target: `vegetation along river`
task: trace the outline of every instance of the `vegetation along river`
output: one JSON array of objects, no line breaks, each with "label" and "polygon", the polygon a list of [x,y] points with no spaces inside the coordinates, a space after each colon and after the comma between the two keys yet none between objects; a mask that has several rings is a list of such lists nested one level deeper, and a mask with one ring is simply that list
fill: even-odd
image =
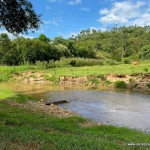
[{"label": "vegetation along river", "polygon": [[65,99],[70,100],[70,103],[62,104],[58,106],[62,107],[66,107],[66,109],[74,111],[83,116],[90,119],[103,123],[118,126],[123,126],[127,127],[134,128],[150,133],[150,94],[143,93],[137,92],[132,92],[125,90],[110,89],[102,87],[93,89],[90,89],[84,86],[76,87],[66,87],[55,85],[51,85],[31,84],[33,85],[25,84],[15,84],[5,83],[0,85],[0,87],[6,88],[6,87],[12,90],[22,92],[22,93],[32,95],[36,97],[40,100],[40,99],[49,100],[61,100]]}]

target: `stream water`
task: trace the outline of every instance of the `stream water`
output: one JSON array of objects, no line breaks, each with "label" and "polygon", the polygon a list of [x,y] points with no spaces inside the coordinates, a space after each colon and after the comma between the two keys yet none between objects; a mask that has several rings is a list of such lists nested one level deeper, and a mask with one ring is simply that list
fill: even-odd
[{"label": "stream water", "polygon": [[108,89],[108,88],[101,87],[93,89],[89,89],[84,87],[66,87],[55,85],[45,85],[37,84],[33,85],[21,84],[11,84],[5,83],[0,85],[0,89],[1,87],[21,92],[25,94],[29,94],[34,96],[38,98],[38,99],[51,100],[61,100],[66,99],[72,101],[69,103],[58,105],[61,107],[66,107],[66,109],[77,112],[78,113],[87,118],[100,122],[107,124],[118,126],[123,126],[131,128],[134,128],[150,133],[150,94],[136,92],[132,92],[125,90]]}]

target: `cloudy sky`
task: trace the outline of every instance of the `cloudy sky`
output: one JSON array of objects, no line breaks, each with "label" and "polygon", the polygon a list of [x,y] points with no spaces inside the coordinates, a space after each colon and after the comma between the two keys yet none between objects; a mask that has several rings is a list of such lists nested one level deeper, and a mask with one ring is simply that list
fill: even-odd
[{"label": "cloudy sky", "polygon": [[[108,27],[112,27],[116,25],[116,24],[120,26],[125,25],[125,26],[134,25],[138,25],[142,26],[146,25],[150,25],[150,1],[148,0],[92,0],[30,0],[33,5],[33,7],[38,14],[42,14],[42,18],[43,23],[41,27],[38,31],[33,34],[34,33],[29,33],[28,37],[35,37],[39,36],[42,32],[44,34],[48,37],[52,39],[57,36],[64,36],[62,37],[66,38],[70,37],[73,33],[75,35],[81,31],[81,30],[85,30],[89,28],[99,29],[103,31],[104,30]],[[0,29],[0,33],[5,31],[5,29]]]}]

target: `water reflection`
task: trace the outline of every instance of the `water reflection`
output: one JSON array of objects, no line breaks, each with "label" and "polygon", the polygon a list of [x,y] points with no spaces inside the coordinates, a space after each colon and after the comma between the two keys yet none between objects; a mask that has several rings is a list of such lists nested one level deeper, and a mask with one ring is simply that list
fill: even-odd
[{"label": "water reflection", "polygon": [[43,98],[46,100],[60,100],[64,99],[71,100],[71,102],[66,104],[62,104],[58,106],[62,107],[66,106],[65,107],[69,110],[75,111],[85,117],[101,122],[118,126],[126,126],[128,127],[140,129],[147,132],[150,132],[150,95],[136,92],[124,91],[123,90],[107,89],[104,87],[98,88],[100,89],[89,89],[85,86],[81,87],[74,86],[70,87],[66,87],[55,85],[39,85],[35,84],[31,85],[23,84],[1,84],[0,87],[6,88],[11,90],[23,92],[23,93],[32,95],[38,98],[38,99]]}]

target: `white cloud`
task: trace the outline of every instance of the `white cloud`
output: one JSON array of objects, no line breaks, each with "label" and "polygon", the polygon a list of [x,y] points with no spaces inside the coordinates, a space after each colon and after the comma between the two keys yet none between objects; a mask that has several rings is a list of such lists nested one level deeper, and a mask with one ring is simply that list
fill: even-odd
[{"label": "white cloud", "polygon": [[53,20],[45,21],[42,22],[45,24],[51,24],[56,26],[60,26],[60,22],[62,22],[62,17],[57,17],[59,18],[54,18]]},{"label": "white cloud", "polygon": [[150,25],[150,13],[143,13],[145,14],[141,14],[140,17],[132,21],[131,22],[132,25],[136,24],[137,25],[143,26],[148,25]]},{"label": "white cloud", "polygon": [[76,5],[82,2],[80,1],[82,0],[71,0],[73,1],[69,1],[68,4],[71,5]]},{"label": "white cloud", "polygon": [[145,25],[149,23],[150,24],[150,5],[143,1],[139,1],[129,0],[127,1],[118,2],[114,2],[112,3],[112,7],[111,9],[105,8],[100,10],[99,13],[102,16],[96,21],[98,21],[106,25],[111,24],[116,24],[133,25]]},{"label": "white cloud", "polygon": [[106,9],[101,9],[99,12],[100,14],[105,15],[105,14],[109,14],[109,10],[105,8]]},{"label": "white cloud", "polygon": [[14,35],[5,30],[0,30],[0,35],[2,33],[6,33],[10,39],[14,39],[16,37]]},{"label": "white cloud", "polygon": [[[16,36],[12,34],[5,30],[0,30],[0,35],[2,33],[6,33],[8,36],[10,40],[12,40],[16,38]],[[24,35],[23,34],[19,34],[18,36],[22,36],[23,37],[32,39],[36,37]]]},{"label": "white cloud", "polygon": [[106,22],[113,23],[126,23],[129,21],[123,17],[120,17],[116,15],[112,14],[108,14],[107,17],[102,17],[99,21],[104,22],[108,23]]},{"label": "white cloud", "polygon": [[82,11],[89,11],[91,9],[87,8],[81,8]]}]

